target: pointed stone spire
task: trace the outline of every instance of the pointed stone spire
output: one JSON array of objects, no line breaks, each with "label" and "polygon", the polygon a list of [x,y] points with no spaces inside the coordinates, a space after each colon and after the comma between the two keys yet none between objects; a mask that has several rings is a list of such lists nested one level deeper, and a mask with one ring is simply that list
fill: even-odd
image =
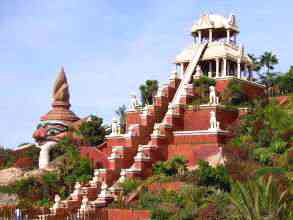
[{"label": "pointed stone spire", "polygon": [[76,121],[80,119],[70,110],[70,97],[69,86],[66,75],[64,69],[64,67],[61,67],[61,69],[55,82],[53,90],[53,100],[52,107],[53,109],[47,114],[41,117],[41,120],[45,121],[50,120],[55,120],[62,121],[65,123],[71,123]]},{"label": "pointed stone spire", "polygon": [[53,92],[53,101],[54,99],[53,105],[61,102],[66,105],[70,105],[70,98],[69,87],[66,75],[64,69],[64,67],[61,67],[61,69],[55,82]]}]

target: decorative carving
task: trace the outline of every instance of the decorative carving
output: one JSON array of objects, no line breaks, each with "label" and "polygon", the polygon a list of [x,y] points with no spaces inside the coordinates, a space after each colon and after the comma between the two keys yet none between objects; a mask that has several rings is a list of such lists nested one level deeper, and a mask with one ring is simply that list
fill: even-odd
[{"label": "decorative carving", "polygon": [[54,103],[57,102],[62,102],[69,105],[70,94],[69,91],[69,87],[65,73],[64,68],[62,67],[60,72],[55,82],[53,92],[53,97]]},{"label": "decorative carving", "polygon": [[52,208],[53,212],[56,212],[57,209],[60,208],[61,204],[61,199],[59,195],[57,193],[54,198],[54,203]]},{"label": "decorative carving", "polygon": [[203,74],[201,67],[198,65],[196,67],[196,71],[194,77],[195,78],[200,78]]},{"label": "decorative carving", "polygon": [[112,129],[111,136],[116,136],[121,135],[121,126],[119,120],[118,121],[115,117],[112,121],[112,125],[111,127]]},{"label": "decorative carving", "polygon": [[131,94],[130,96],[131,98],[131,102],[129,108],[129,110],[134,111],[140,106],[140,104],[138,100],[136,95],[135,94]]},{"label": "decorative carving", "polygon": [[88,196],[83,196],[83,197],[80,209],[81,212],[85,212],[89,210],[90,208],[89,201],[87,197]]},{"label": "decorative carving", "polygon": [[212,105],[218,105],[219,103],[219,99],[216,95],[216,91],[214,86],[210,86],[209,89],[209,104]]},{"label": "decorative carving", "polygon": [[73,199],[77,199],[81,193],[81,184],[78,182],[76,182],[74,187],[75,189],[73,193],[71,195],[72,200]]},{"label": "decorative carving", "polygon": [[216,113],[213,111],[211,111],[210,114],[210,129],[208,130],[219,130],[220,128],[219,123],[216,118]]}]

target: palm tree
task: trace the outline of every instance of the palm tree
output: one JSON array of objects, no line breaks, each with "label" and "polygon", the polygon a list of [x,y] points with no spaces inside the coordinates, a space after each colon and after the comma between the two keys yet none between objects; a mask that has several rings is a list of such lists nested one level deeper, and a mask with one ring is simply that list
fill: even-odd
[{"label": "palm tree", "polygon": [[278,64],[279,61],[278,60],[277,56],[275,55],[271,52],[265,52],[260,58],[260,62],[261,66],[266,68],[266,72],[267,74],[271,72],[270,71],[274,69],[274,65]]},{"label": "palm tree", "polygon": [[234,207],[237,214],[237,219],[246,220],[279,220],[288,219],[289,216],[293,217],[292,212],[288,206],[288,196],[287,191],[280,193],[276,185],[272,180],[272,176],[270,176],[266,182],[264,178],[260,178],[256,180],[252,180],[245,184],[238,182],[234,184],[232,192],[230,196],[230,200]]},{"label": "palm tree", "polygon": [[273,70],[275,65],[279,63],[277,56],[275,55],[271,52],[266,52],[260,57],[260,62],[259,60],[260,66],[265,68],[265,72],[263,74],[259,74],[262,82],[264,84],[267,86],[267,89],[273,86],[275,81],[276,73],[271,72],[271,70]]},{"label": "palm tree", "polygon": [[152,104],[153,102],[153,98],[157,92],[158,88],[158,81],[156,80],[147,80],[144,84],[139,87],[141,95],[141,99],[142,103],[143,106],[147,104]]},{"label": "palm tree", "polygon": [[126,107],[127,106],[123,105],[119,107],[118,108],[115,112],[117,116],[118,116],[120,120],[120,124],[122,133],[125,131],[126,121]]}]

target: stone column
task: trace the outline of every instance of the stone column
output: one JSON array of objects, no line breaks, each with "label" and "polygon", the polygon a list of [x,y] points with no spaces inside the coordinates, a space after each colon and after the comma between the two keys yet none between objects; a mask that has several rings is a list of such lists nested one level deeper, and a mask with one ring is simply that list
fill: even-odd
[{"label": "stone column", "polygon": [[227,33],[227,43],[230,43],[230,30],[228,28]]},{"label": "stone column", "polygon": [[219,58],[216,58],[216,78],[219,77]]},{"label": "stone column", "polygon": [[245,79],[248,79],[248,68],[247,64],[244,65],[245,73],[245,77],[244,75]]},{"label": "stone column", "polygon": [[213,40],[213,34],[212,29],[209,29],[209,42],[210,44]]},{"label": "stone column", "polygon": [[182,80],[183,79],[184,73],[184,63],[181,63],[180,66],[181,70],[180,68],[181,75]]},{"label": "stone column", "polygon": [[202,32],[200,31],[198,31],[198,40],[200,44],[202,41]]},{"label": "stone column", "polygon": [[209,63],[209,72],[208,75],[209,73],[208,77],[212,78],[212,60],[210,60]]},{"label": "stone column", "polygon": [[240,80],[241,76],[241,61],[239,58],[237,61],[237,78],[239,78]]},{"label": "stone column", "polygon": [[226,77],[227,73],[227,58],[224,57],[223,60],[222,74],[223,77]]}]

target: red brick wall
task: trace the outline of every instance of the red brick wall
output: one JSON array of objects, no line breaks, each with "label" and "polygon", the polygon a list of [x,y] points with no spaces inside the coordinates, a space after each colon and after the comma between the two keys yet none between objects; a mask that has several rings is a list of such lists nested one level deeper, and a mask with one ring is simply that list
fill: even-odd
[{"label": "red brick wall", "polygon": [[184,113],[184,119],[183,125],[184,123],[184,130],[188,131],[193,130],[207,130],[209,127],[210,121],[209,123],[210,117],[210,110],[206,109],[204,110],[197,111],[195,110],[186,110]]},{"label": "red brick wall", "polygon": [[81,147],[80,150],[80,155],[89,159],[92,163],[95,169],[96,168],[108,167],[108,164],[107,155],[99,150],[93,147]]},{"label": "red brick wall", "polygon": [[[210,126],[210,111],[213,109],[205,109],[197,110],[189,109],[185,111],[184,116],[184,130],[190,131],[191,130],[207,130]],[[238,111],[232,111],[223,109],[217,109],[216,112],[217,119],[220,123],[220,128],[225,129],[226,128],[238,118]]]},{"label": "red brick wall", "polygon": [[126,117],[126,126],[127,130],[128,128],[131,124],[140,124],[140,117],[139,112],[135,111],[133,112],[127,112]]},{"label": "red brick wall", "polygon": [[[244,90],[247,96],[250,98],[264,97],[265,93],[263,92],[265,91],[264,88],[256,85],[255,84],[248,81],[242,80],[238,80],[238,82],[242,84]],[[216,83],[216,90],[218,93],[222,93],[229,84],[229,83],[231,80],[232,79],[229,79],[225,80],[217,80]]]},{"label": "red brick wall", "polygon": [[151,191],[158,191],[163,189],[168,190],[172,190],[177,191],[181,189],[184,184],[183,182],[176,181],[176,182],[160,183],[153,183],[147,187]]},{"label": "red brick wall", "polygon": [[147,220],[151,218],[151,214],[150,211],[146,210],[138,210],[120,209],[109,209],[111,208],[107,209],[108,215],[108,220]]},{"label": "red brick wall", "polygon": [[215,144],[196,144],[198,145],[190,144],[181,144],[179,145],[169,145],[168,148],[168,159],[170,159],[174,157],[175,156],[181,156],[185,157],[188,161],[188,166],[193,166],[197,164],[198,160],[204,160],[211,156],[219,152],[219,147]]}]

